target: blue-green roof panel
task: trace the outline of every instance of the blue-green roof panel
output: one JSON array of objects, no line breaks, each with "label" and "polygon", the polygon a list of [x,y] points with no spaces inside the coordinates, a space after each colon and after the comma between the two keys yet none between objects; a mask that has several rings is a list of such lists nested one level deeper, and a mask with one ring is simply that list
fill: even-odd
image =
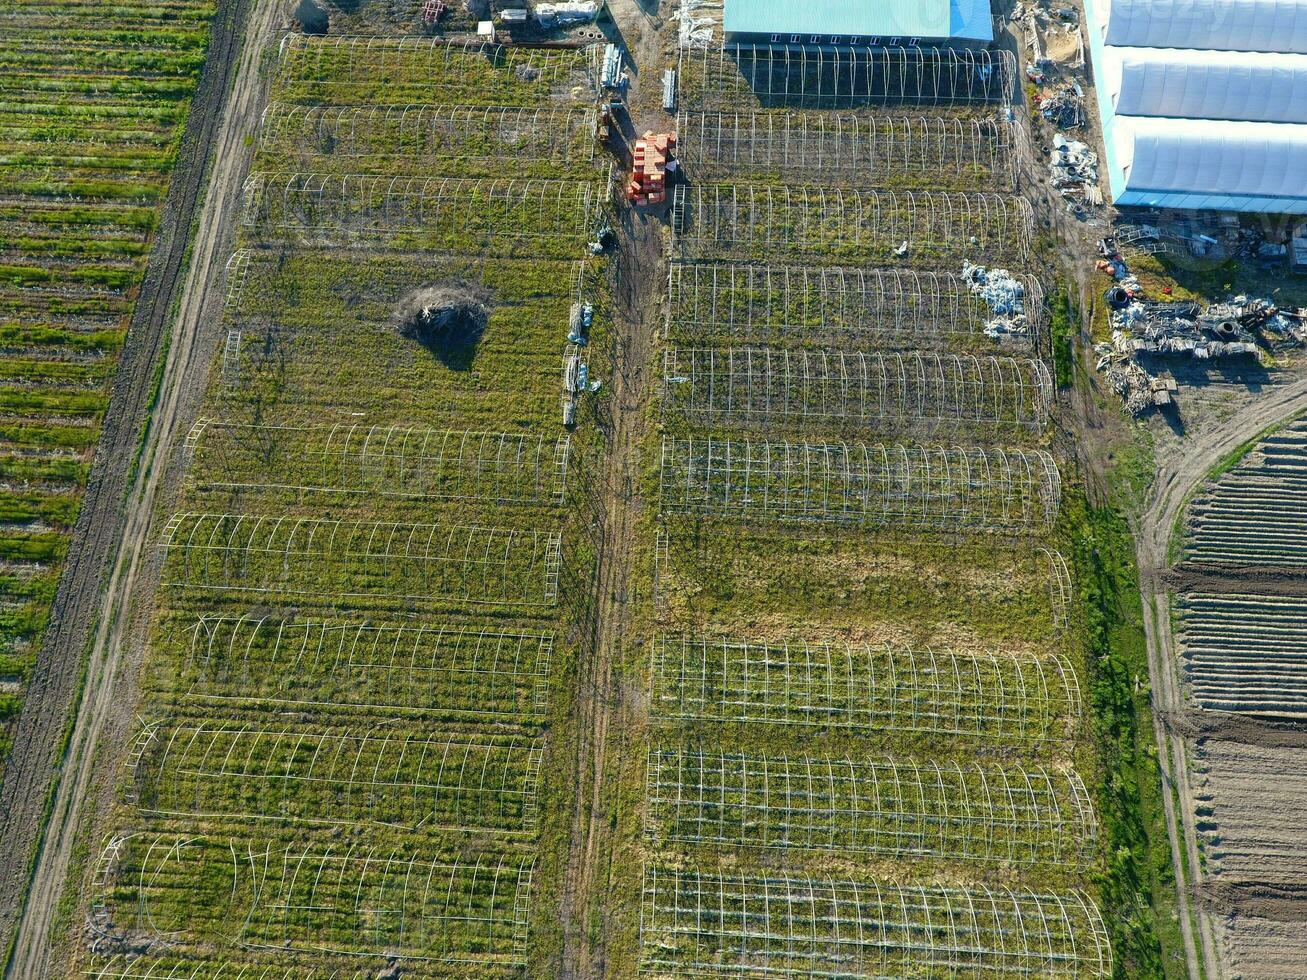
[{"label": "blue-green roof panel", "polygon": [[799,4],[792,0],[725,0],[724,28],[727,34],[787,34],[942,40],[989,41],[993,39],[991,15],[988,0],[899,0],[871,2],[864,0],[808,0]]}]

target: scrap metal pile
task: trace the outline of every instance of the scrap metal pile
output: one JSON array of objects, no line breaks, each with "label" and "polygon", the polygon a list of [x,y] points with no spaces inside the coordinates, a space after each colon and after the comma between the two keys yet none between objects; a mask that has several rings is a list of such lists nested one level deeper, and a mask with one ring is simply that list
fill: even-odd
[{"label": "scrap metal pile", "polygon": [[1131,291],[1138,284],[1129,276],[1108,291],[1108,299],[1115,307],[1111,315],[1112,342],[1096,345],[1095,350],[1100,356],[1097,367],[1135,417],[1151,406],[1169,404],[1177,386],[1167,375],[1153,376],[1137,362],[1140,355],[1162,356],[1179,355],[1201,360],[1241,356],[1257,356],[1259,336],[1272,340],[1304,340],[1304,311],[1281,310],[1268,300],[1242,295],[1205,307],[1193,302],[1157,302],[1138,299]]},{"label": "scrap metal pile", "polygon": [[986,336],[1000,341],[1008,337],[1025,337],[1028,332],[1028,323],[1025,311],[1025,286],[1006,269],[990,269],[964,261],[962,276],[971,291],[982,298],[993,316],[985,322],[983,329]]},{"label": "scrap metal pile", "polygon": [[1068,85],[1061,88],[1050,95],[1035,97],[1035,103],[1043,117],[1060,130],[1079,128],[1087,122],[1082,94],[1076,90],[1080,87]]}]

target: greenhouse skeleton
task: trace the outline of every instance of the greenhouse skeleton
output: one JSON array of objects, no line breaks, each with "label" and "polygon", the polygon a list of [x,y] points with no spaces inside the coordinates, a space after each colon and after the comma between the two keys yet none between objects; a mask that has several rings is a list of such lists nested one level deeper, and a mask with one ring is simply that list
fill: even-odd
[{"label": "greenhouse skeleton", "polygon": [[[210,457],[212,471],[231,474],[230,479],[204,478],[197,481],[198,486],[248,489],[380,494],[431,499],[472,499],[521,504],[563,505],[571,441],[567,433],[552,439],[537,434],[434,429],[420,425],[341,423],[324,426],[251,425],[200,418],[184,441],[184,448],[194,456]],[[246,477],[244,473],[262,472],[262,478]]]},{"label": "greenhouse skeleton", "polygon": [[[667,338],[722,335],[740,341],[826,341],[872,339],[877,347],[925,348],[946,345],[954,336],[981,338],[983,325],[992,316],[984,300],[973,293],[962,276],[947,272],[892,269],[673,262],[669,268]],[[1031,329],[1042,330],[1043,292],[1034,278],[1022,277]],[[1027,347],[1027,337],[1009,337],[1006,343]]]},{"label": "greenhouse skeleton", "polygon": [[744,348],[671,348],[664,351],[663,392],[667,410],[696,420],[753,423],[816,420],[862,426],[878,423],[954,423],[1037,430],[1047,425],[1054,384],[1042,360],[938,353],[876,353],[748,347]]},{"label": "greenhouse skeleton", "polygon": [[951,861],[1000,862],[1010,866],[1085,865],[1094,855],[1096,824],[1088,791],[1074,770],[1033,767],[900,762],[888,759],[870,763],[843,757],[748,755],[721,751],[649,750],[645,792],[649,813],[646,835],[655,840],[730,846],[860,852],[903,858],[925,857]]},{"label": "greenhouse skeleton", "polygon": [[1074,670],[1061,654],[1038,655],[1013,651],[976,651],[897,648],[803,640],[758,642],[718,635],[657,636],[651,643],[651,716],[658,721],[817,726],[834,728],[932,733],[987,741],[1008,739],[1021,743],[1068,738],[1080,718],[1080,689]]},{"label": "greenhouse skeleton", "polygon": [[659,474],[662,513],[702,513],[731,518],[947,529],[961,527],[1021,533],[1051,528],[1060,506],[1060,476],[1051,456],[1042,450],[838,443],[824,444],[775,441],[742,441],[663,437]]}]

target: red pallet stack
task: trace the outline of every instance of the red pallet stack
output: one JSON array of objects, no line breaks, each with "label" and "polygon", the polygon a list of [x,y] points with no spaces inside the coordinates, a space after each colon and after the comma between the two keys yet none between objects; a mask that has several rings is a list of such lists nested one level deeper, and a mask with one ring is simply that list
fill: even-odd
[{"label": "red pallet stack", "polygon": [[676,133],[654,134],[651,130],[635,142],[633,152],[633,168],[627,191],[627,200],[636,205],[662,204],[666,199],[666,176],[668,159],[676,147]]}]

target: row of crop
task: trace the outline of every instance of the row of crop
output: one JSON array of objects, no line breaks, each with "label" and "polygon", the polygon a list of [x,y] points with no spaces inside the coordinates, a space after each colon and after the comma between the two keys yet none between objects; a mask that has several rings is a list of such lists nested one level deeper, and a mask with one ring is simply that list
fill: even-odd
[{"label": "row of crop", "polygon": [[[158,207],[164,196],[189,103],[204,59],[213,4],[203,0],[146,5],[16,1],[0,11],[0,222],[0,469],[6,488],[0,492],[0,513],[7,527],[3,550],[9,572],[0,582],[6,612],[0,625],[0,674],[7,685],[22,685],[33,666],[109,393],[116,357],[122,347],[136,287],[142,278]],[[9,717],[0,720],[0,744],[9,729]]]}]

